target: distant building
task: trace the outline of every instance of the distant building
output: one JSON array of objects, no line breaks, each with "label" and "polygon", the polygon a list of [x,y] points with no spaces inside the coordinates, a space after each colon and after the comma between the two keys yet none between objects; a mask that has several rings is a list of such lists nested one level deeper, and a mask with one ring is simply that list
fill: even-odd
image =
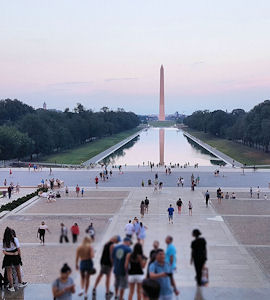
[{"label": "distant building", "polygon": [[47,110],[47,106],[45,101],[43,104],[43,109],[46,110]]}]

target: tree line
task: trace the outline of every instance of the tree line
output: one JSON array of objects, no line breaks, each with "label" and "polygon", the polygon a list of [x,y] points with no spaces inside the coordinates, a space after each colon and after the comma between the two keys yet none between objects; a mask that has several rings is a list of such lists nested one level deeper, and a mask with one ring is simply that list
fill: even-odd
[{"label": "tree line", "polygon": [[210,112],[209,110],[197,111],[184,119],[184,124],[191,128],[220,137],[239,142],[249,146],[261,149],[266,152],[269,152],[270,134],[270,100],[265,100],[265,101],[257,105],[247,113],[242,109],[235,109],[231,112],[226,112],[222,110],[217,110]]},{"label": "tree line", "polygon": [[50,154],[54,152],[66,149],[86,143],[93,139],[111,135],[126,130],[131,129],[139,125],[140,122],[136,114],[132,112],[125,112],[122,108],[115,111],[111,110],[107,107],[103,107],[99,112],[95,112],[88,110],[79,102],[72,112],[67,108],[64,112],[53,110],[36,109],[17,100],[6,99],[0,101],[0,159],[3,160],[16,158],[20,159],[29,156],[44,154]]}]

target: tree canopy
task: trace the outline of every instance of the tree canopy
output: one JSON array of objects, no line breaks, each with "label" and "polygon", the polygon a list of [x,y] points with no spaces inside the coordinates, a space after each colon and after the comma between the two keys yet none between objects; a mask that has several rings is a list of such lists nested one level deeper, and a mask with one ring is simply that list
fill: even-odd
[{"label": "tree canopy", "polygon": [[0,159],[22,158],[28,155],[50,154],[54,152],[69,148],[88,142],[92,139],[114,134],[138,126],[139,122],[137,115],[131,112],[126,112],[122,109],[118,109],[117,111],[113,111],[104,106],[99,112],[94,112],[85,108],[82,104],[78,103],[73,112],[66,108],[64,112],[53,110],[35,109],[17,100],[5,99],[7,100],[0,100]]},{"label": "tree canopy", "polygon": [[267,152],[269,151],[270,135],[270,100],[265,100],[265,101],[257,105],[251,110],[248,113],[241,109],[235,109],[230,113],[219,110],[211,112],[207,110],[201,111],[197,111],[184,119],[184,124],[188,125],[191,128],[209,133],[213,135],[237,141],[241,142],[250,146],[262,148]]}]

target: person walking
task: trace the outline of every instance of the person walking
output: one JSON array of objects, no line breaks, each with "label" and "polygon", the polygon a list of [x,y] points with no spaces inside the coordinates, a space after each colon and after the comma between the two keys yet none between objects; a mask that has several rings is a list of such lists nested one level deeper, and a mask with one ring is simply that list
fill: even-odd
[{"label": "person walking", "polygon": [[173,225],[173,219],[174,207],[173,209],[172,204],[170,204],[170,205],[167,211],[168,211],[168,214],[169,224],[172,223]]},{"label": "person walking", "polygon": [[44,221],[43,222],[42,220],[41,225],[39,225],[37,235],[38,235],[40,240],[40,244],[44,245],[45,243],[45,234],[47,230],[50,233],[48,226],[46,225]]},{"label": "person walking", "polygon": [[140,210],[141,218],[145,217],[144,216],[145,209],[145,205],[144,201],[141,201],[140,208]]},{"label": "person walking", "polygon": [[135,217],[133,221],[133,230],[135,233],[138,241],[139,230],[140,228],[140,224],[139,221],[137,217]]},{"label": "person walking", "polygon": [[99,179],[96,175],[95,179],[95,183],[97,189],[98,187]]},{"label": "person walking", "polygon": [[83,198],[84,194],[84,188],[82,188],[81,191],[81,195]]},{"label": "person walking", "polygon": [[202,271],[204,266],[207,259],[207,256],[206,243],[205,239],[201,237],[201,233],[198,229],[194,229],[192,233],[192,235],[195,239],[192,241],[191,246],[191,261],[190,259],[191,266],[194,262],[194,265],[196,273],[196,277],[197,285],[200,286],[202,285],[201,279],[202,277]]},{"label": "person walking", "polygon": [[250,195],[251,199],[253,195],[253,190],[251,186],[250,188]]},{"label": "person walking", "polygon": [[79,197],[80,187],[77,185],[79,184],[77,184],[75,189],[77,197]]},{"label": "person walking", "polygon": [[68,231],[66,226],[62,223],[61,224],[60,239],[60,243],[63,243],[63,238],[67,244],[68,243],[69,243],[68,235]]},{"label": "person walking", "polygon": [[261,198],[260,197],[260,189],[258,185],[257,190],[257,199]]},{"label": "person walking", "polygon": [[[119,245],[114,247],[112,254],[112,258],[114,270],[115,280],[115,299],[123,300],[124,292],[124,290],[128,287],[127,272],[125,268],[125,265],[126,255],[131,252],[131,248],[130,247],[132,243],[131,239],[127,237],[125,237],[122,244]],[[118,291],[119,293],[119,299],[118,296]]]},{"label": "person walking", "polygon": [[208,203],[209,201],[210,195],[208,191],[208,189],[205,194],[206,207],[208,207]]},{"label": "person walking", "polygon": [[173,298],[173,291],[177,297],[178,294],[179,296],[179,292],[177,288],[175,283],[171,266],[165,261],[165,254],[163,249],[158,249],[157,252],[155,261],[149,266],[149,275],[150,279],[156,280],[159,284],[160,286],[160,294],[159,299],[162,300],[172,300]]},{"label": "person walking", "polygon": [[86,230],[86,234],[87,232],[92,240],[93,242],[95,239],[95,231],[92,221]]},{"label": "person walking", "polygon": [[128,236],[131,240],[132,238],[132,237],[134,230],[134,225],[133,225],[131,220],[129,220],[129,222],[125,225],[125,229],[124,230],[127,238]]},{"label": "person walking", "polygon": [[145,227],[141,221],[140,224],[138,236],[138,242],[142,244],[142,246],[144,245],[144,241],[146,237],[146,229],[149,229],[146,226]]},{"label": "person walking", "polygon": [[75,285],[73,280],[70,276],[70,275],[72,271],[68,264],[64,264],[60,272],[60,277],[55,280],[52,285],[52,290],[53,296],[55,300],[63,300],[61,299],[68,300],[72,300],[72,296],[75,292]]},{"label": "person walking", "polygon": [[9,281],[9,286],[7,289],[11,292],[15,292],[13,279],[12,272],[12,267],[14,267],[17,275],[19,284],[18,285],[19,288],[25,287],[28,283],[22,281],[22,278],[20,265],[22,264],[21,260],[21,256],[20,245],[18,239],[14,237],[12,229],[8,227],[7,226],[4,232],[2,249],[4,256],[3,262],[2,264],[2,268],[6,268],[8,281]]},{"label": "person walking", "polygon": [[[82,244],[77,248],[76,255],[76,270],[80,270],[81,282],[81,290],[79,294],[80,297],[84,294],[85,299],[87,299],[88,295],[88,290],[90,283],[90,275],[94,274],[95,270],[93,266],[94,250],[92,246],[91,245],[92,239],[86,236],[83,240]],[[79,262],[80,260],[80,264],[79,266]]]},{"label": "person walking", "polygon": [[125,262],[125,268],[128,274],[129,292],[128,300],[132,300],[133,298],[135,287],[137,287],[136,292],[137,290],[137,300],[141,300],[142,286],[142,282],[144,278],[144,274],[143,269],[145,268],[147,259],[143,254],[143,251],[142,246],[140,243],[136,243],[134,247],[132,252],[127,254]]},{"label": "person walking", "polygon": [[101,256],[100,265],[101,265],[100,272],[96,279],[93,289],[92,294],[92,300],[96,299],[96,289],[100,281],[104,274],[106,276],[105,287],[106,285],[106,290],[105,299],[110,298],[113,294],[114,293],[110,291],[110,282],[112,267],[112,252],[115,245],[121,241],[121,239],[119,235],[117,235],[113,237],[104,245],[103,251]]},{"label": "person walking", "polygon": [[181,214],[181,210],[183,203],[181,199],[182,198],[179,198],[176,203],[176,204],[178,208],[178,213]]},{"label": "person walking", "polygon": [[80,233],[79,227],[77,223],[74,223],[74,225],[72,225],[71,230],[72,235],[72,239],[73,243],[76,243],[78,239],[78,237]]},{"label": "person walking", "polygon": [[148,213],[149,201],[150,200],[146,197],[144,201],[145,207],[145,212]]},{"label": "person walking", "polygon": [[9,185],[8,190],[8,197],[10,200],[11,197],[12,189],[11,185]]},{"label": "person walking", "polygon": [[67,197],[69,193],[69,191],[68,186],[65,187],[65,193]]},{"label": "person walking", "polygon": [[149,257],[149,261],[147,269],[147,278],[149,278],[149,267],[151,264],[151,263],[155,261],[157,251],[159,248],[159,241],[155,240],[153,243],[153,248],[150,252]]},{"label": "person walking", "polygon": [[176,249],[174,245],[173,244],[173,237],[169,235],[168,235],[165,240],[165,242],[167,245],[166,253],[165,254],[165,260],[171,267],[173,272],[177,271],[176,270]]},{"label": "person walking", "polygon": [[192,209],[193,207],[191,201],[188,202],[189,216],[192,216]]}]

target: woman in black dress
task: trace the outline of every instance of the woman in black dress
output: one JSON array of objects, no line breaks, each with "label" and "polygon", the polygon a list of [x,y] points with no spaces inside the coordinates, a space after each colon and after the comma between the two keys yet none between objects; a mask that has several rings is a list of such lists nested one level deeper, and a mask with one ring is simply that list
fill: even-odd
[{"label": "woman in black dress", "polygon": [[192,241],[191,246],[191,259],[190,264],[194,263],[196,273],[196,277],[197,285],[200,286],[202,285],[201,279],[202,277],[202,270],[207,259],[207,257],[206,242],[204,238],[200,237],[201,233],[198,229],[194,229],[192,233],[192,235],[195,239]]}]

